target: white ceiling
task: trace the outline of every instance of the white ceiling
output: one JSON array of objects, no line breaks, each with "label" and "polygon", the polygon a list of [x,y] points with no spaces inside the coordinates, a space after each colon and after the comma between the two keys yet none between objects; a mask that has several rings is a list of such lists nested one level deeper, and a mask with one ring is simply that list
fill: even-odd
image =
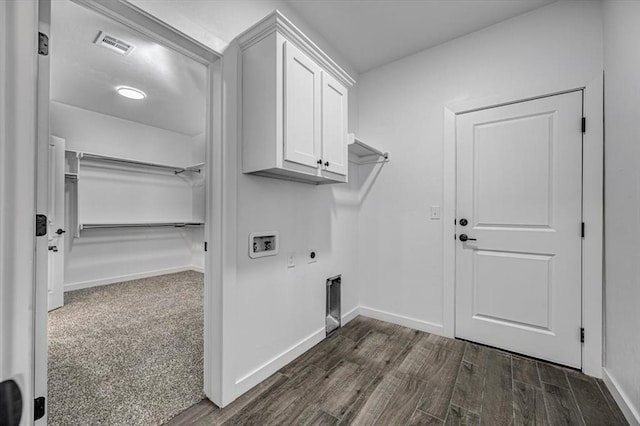
[{"label": "white ceiling", "polygon": [[289,4],[334,47],[361,73],[373,68],[481,29],[556,1],[557,0],[288,0]]},{"label": "white ceiling", "polygon": [[[50,46],[51,58],[51,96],[52,100],[94,111],[189,135],[203,134],[205,127],[205,89],[206,67],[148,39],[144,36],[99,14],[65,0],[52,2],[52,22]],[[123,56],[110,50],[93,44],[100,31],[104,31],[137,46],[129,56]],[[122,85],[135,87],[145,92],[148,98],[140,101],[129,100],[118,95],[115,88]]]}]

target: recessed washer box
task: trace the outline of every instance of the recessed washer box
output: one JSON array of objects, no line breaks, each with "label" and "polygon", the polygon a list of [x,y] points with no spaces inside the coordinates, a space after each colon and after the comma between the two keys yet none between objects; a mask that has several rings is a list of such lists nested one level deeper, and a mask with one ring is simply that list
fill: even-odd
[{"label": "recessed washer box", "polygon": [[252,258],[256,258],[277,255],[279,252],[279,237],[278,232],[272,231],[267,232],[256,232],[250,233],[249,240],[249,256]]}]

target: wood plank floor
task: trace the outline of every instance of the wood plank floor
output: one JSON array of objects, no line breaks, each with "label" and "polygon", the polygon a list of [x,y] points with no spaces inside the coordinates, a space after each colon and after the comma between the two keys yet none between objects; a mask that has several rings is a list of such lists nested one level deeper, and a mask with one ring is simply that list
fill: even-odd
[{"label": "wood plank floor", "polygon": [[346,425],[532,425],[628,425],[602,382],[573,370],[525,358],[471,343],[450,339],[363,317],[358,317],[224,409],[220,409],[207,400],[193,406],[170,421],[166,425]]}]

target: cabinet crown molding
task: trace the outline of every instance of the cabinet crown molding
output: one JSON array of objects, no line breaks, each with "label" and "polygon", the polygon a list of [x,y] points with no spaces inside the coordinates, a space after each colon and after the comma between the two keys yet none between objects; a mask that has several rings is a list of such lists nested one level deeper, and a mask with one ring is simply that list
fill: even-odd
[{"label": "cabinet crown molding", "polygon": [[355,80],[337,64],[297,27],[282,14],[278,9],[267,16],[236,38],[241,50],[243,51],[276,31],[292,42],[308,56],[318,63],[322,67],[328,71],[339,81],[348,87],[354,86]]}]

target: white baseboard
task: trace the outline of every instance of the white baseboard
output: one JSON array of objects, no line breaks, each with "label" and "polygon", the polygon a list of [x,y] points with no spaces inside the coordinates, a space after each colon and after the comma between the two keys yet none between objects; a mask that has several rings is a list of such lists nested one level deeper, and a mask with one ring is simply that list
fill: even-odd
[{"label": "white baseboard", "polygon": [[603,380],[608,389],[622,411],[631,426],[640,426],[640,407],[635,407],[633,403],[626,393],[622,390],[617,381],[609,372],[606,368],[603,368]]},{"label": "white baseboard", "polygon": [[359,308],[359,314],[363,316],[384,321],[403,326],[422,331],[444,336],[445,334],[444,327],[442,324],[438,324],[412,318],[387,312],[367,307],[361,306]]},{"label": "white baseboard", "polygon": [[343,326],[350,322],[350,321],[354,319],[360,314],[359,309],[361,308],[357,307],[342,315],[342,320],[341,325]]},{"label": "white baseboard", "polygon": [[[236,381],[236,395],[238,397],[270,376],[302,354],[323,340],[326,336],[326,329],[322,328],[308,336],[285,351]],[[359,315],[359,307],[357,307],[342,315],[342,325],[345,325]]]},{"label": "white baseboard", "polygon": [[171,268],[149,271],[133,274],[104,278],[72,283],[65,283],[64,288],[64,292],[111,284],[122,282],[151,277],[192,270],[199,272],[204,272],[202,268],[191,265],[186,266],[176,267]]},{"label": "white baseboard", "polygon": [[242,377],[236,381],[236,398],[243,394],[270,376],[324,339],[326,335],[325,327],[313,333],[283,352],[256,369]]}]

